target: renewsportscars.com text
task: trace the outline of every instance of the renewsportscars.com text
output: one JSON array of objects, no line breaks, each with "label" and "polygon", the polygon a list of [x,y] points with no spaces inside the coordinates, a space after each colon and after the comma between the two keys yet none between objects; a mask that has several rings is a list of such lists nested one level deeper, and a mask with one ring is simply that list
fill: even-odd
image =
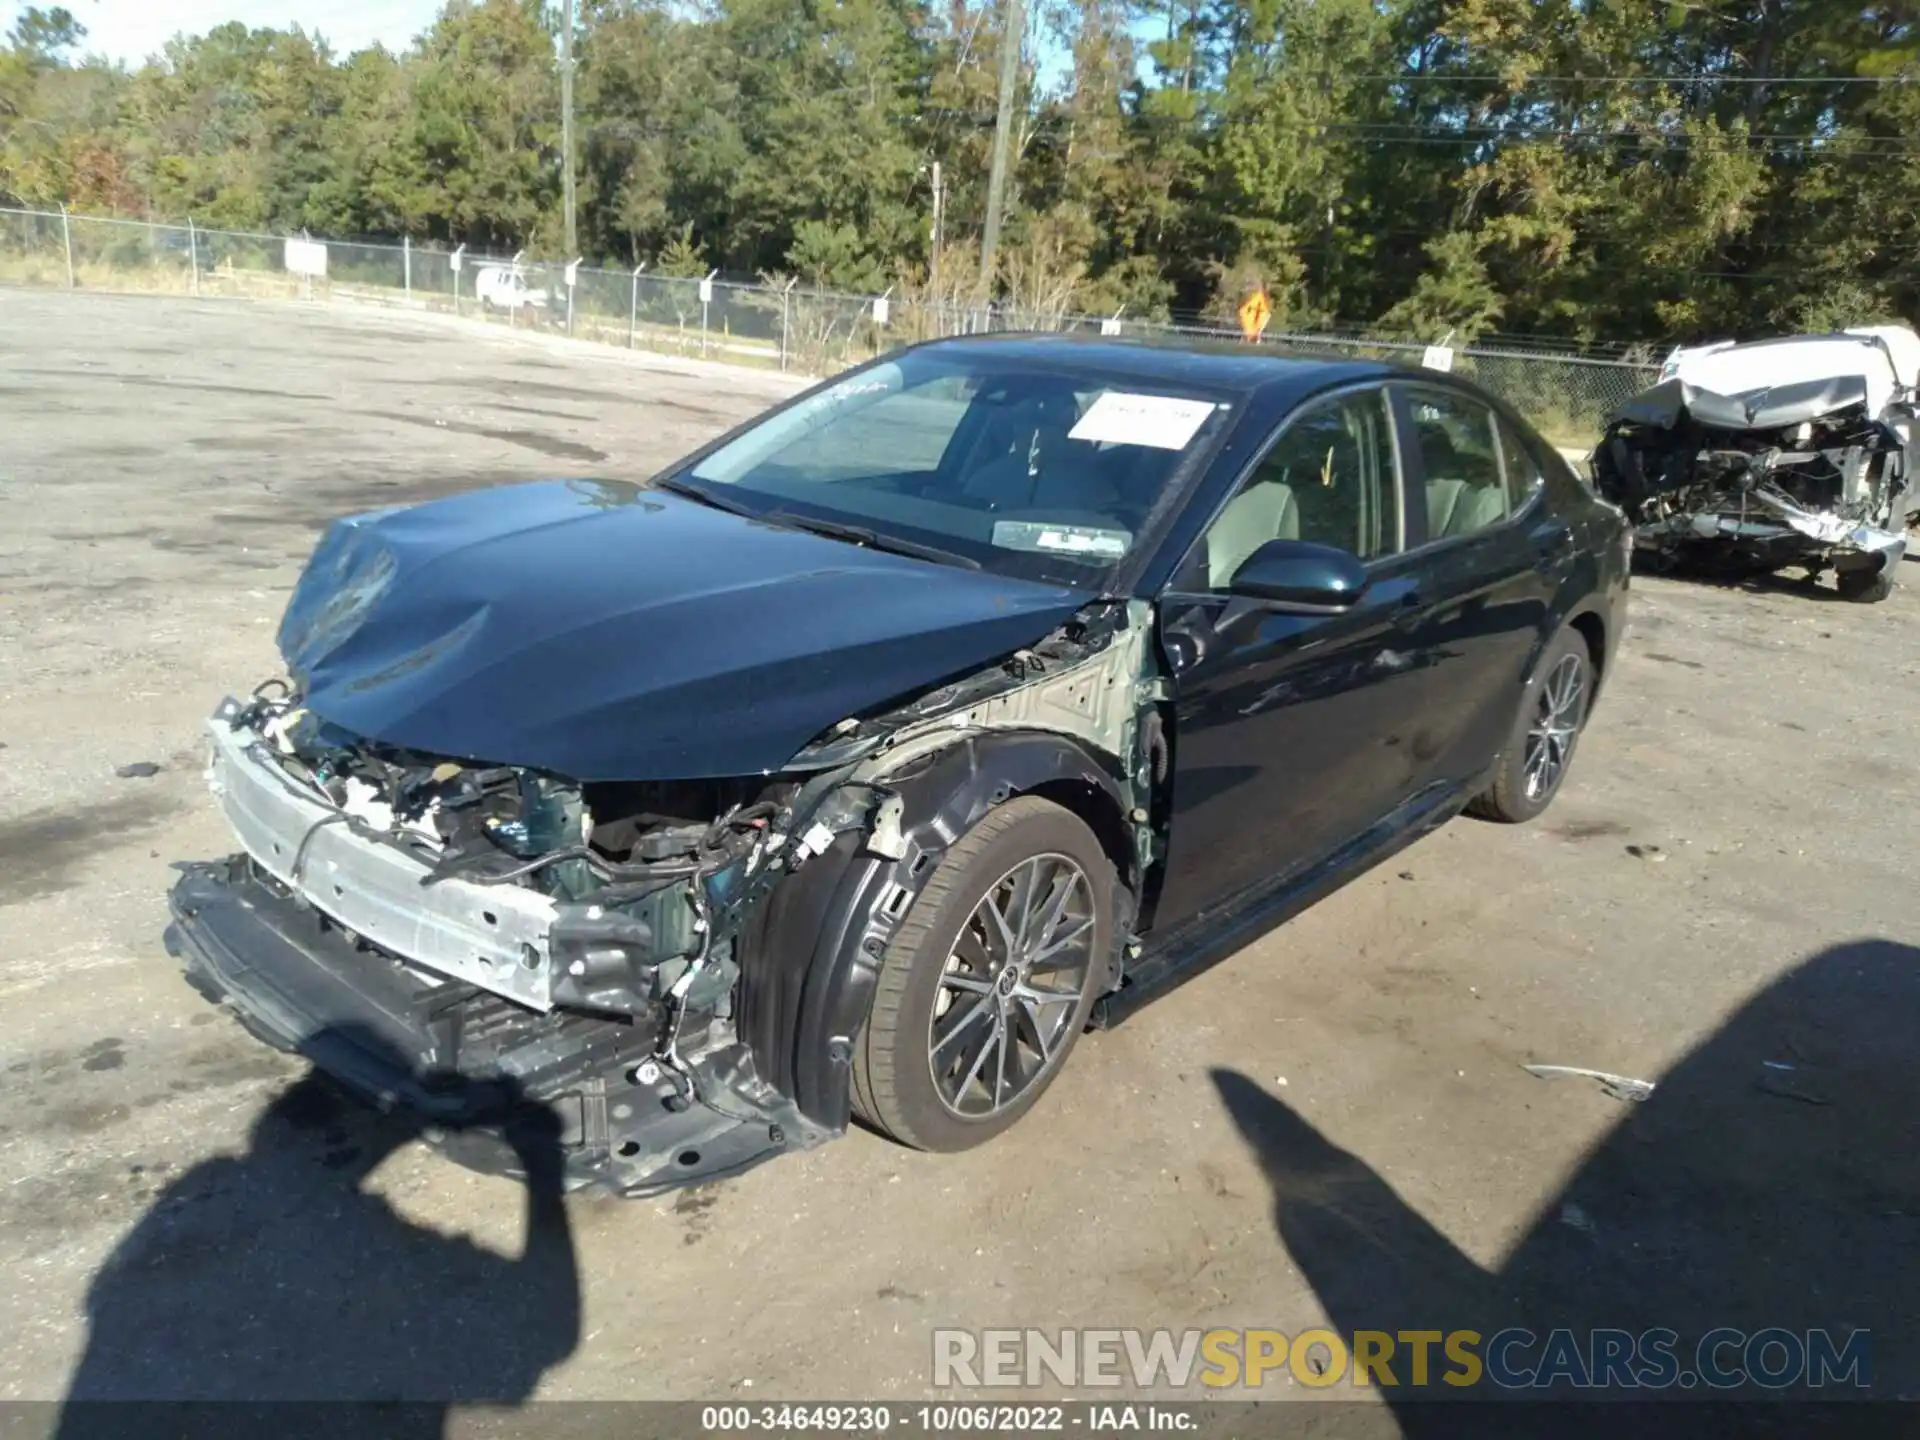
[{"label": "renewsportscars.com text", "polygon": [[1289,1335],[1279,1330],[1002,1329],[933,1331],[932,1382],[936,1387],[966,1389],[1026,1386],[1244,1389],[1281,1385],[1467,1389],[1480,1386],[1529,1391],[1792,1389],[1865,1390],[1870,1386],[1870,1332],[1717,1328],[1686,1341],[1674,1329],[1555,1329],[1539,1332],[1517,1327],[1486,1334],[1473,1330],[1358,1330],[1347,1336],[1319,1327]]}]

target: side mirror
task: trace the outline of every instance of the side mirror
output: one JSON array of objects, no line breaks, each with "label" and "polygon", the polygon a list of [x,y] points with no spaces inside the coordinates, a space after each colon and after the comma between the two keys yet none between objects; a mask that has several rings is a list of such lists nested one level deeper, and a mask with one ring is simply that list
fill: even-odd
[{"label": "side mirror", "polygon": [[1277,539],[1262,544],[1235,571],[1227,588],[1232,596],[1263,602],[1265,606],[1308,613],[1337,613],[1354,605],[1368,584],[1364,565],[1355,555],[1335,547],[1304,541]]}]

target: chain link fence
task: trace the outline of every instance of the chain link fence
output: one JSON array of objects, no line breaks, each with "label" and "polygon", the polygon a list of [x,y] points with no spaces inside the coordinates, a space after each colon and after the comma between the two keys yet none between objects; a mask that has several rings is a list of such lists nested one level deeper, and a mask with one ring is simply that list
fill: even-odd
[{"label": "chain link fence", "polygon": [[[0,284],[179,295],[336,301],[435,310],[617,345],[826,376],[899,345],[946,335],[1020,329],[1242,341],[1231,326],[1173,324],[835,293],[794,281],[779,285],[606,269],[432,246],[309,239],[55,212],[0,209]],[[1651,362],[1478,345],[1453,351],[1452,368],[1515,405],[1557,446],[1591,445],[1611,410],[1658,378]],[[1356,336],[1267,333],[1259,343],[1288,353],[1421,364],[1428,347],[1413,341]]]}]

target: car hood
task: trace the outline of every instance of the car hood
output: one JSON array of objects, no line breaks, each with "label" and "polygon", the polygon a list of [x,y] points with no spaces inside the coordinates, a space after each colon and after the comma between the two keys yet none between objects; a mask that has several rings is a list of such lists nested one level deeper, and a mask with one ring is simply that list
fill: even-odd
[{"label": "car hood", "polygon": [[1685,415],[1707,429],[1729,432],[1760,432],[1783,429],[1870,402],[1867,381],[1859,376],[1841,376],[1730,392],[1720,392],[1699,388],[1683,378],[1667,379],[1625,401],[1608,419],[1670,429]]},{"label": "car hood", "polygon": [[1882,418],[1894,399],[1914,386],[1920,367],[1920,338],[1906,327],[1869,327],[1835,334],[1791,336],[1741,344],[1726,343],[1674,350],[1662,367],[1657,385],[1626,402],[1613,418],[1669,429],[1684,413],[1708,428],[1730,431],[1778,429],[1817,419],[1852,406],[1864,406],[1868,418]]},{"label": "car hood", "polygon": [[748,519],[661,491],[611,481],[554,481],[502,487],[334,522],[307,565],[279,629],[280,649],[313,714],[364,738],[435,754],[539,769],[576,779],[685,779],[775,771],[834,722],[984,665],[1040,638],[1088,601],[1086,593],[889,554]]}]

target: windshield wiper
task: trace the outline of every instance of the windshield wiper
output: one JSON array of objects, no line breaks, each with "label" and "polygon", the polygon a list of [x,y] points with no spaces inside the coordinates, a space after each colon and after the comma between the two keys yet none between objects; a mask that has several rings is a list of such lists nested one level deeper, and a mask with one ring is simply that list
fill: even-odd
[{"label": "windshield wiper", "polygon": [[656,477],[650,484],[651,488],[663,489],[732,514],[750,518],[761,518],[761,511],[750,505],[715,493],[707,488],[676,476]]},{"label": "windshield wiper", "polygon": [[977,570],[981,568],[979,562],[966,555],[842,522],[805,517],[784,511],[773,511],[760,516],[765,521],[861,545],[876,550]]}]

